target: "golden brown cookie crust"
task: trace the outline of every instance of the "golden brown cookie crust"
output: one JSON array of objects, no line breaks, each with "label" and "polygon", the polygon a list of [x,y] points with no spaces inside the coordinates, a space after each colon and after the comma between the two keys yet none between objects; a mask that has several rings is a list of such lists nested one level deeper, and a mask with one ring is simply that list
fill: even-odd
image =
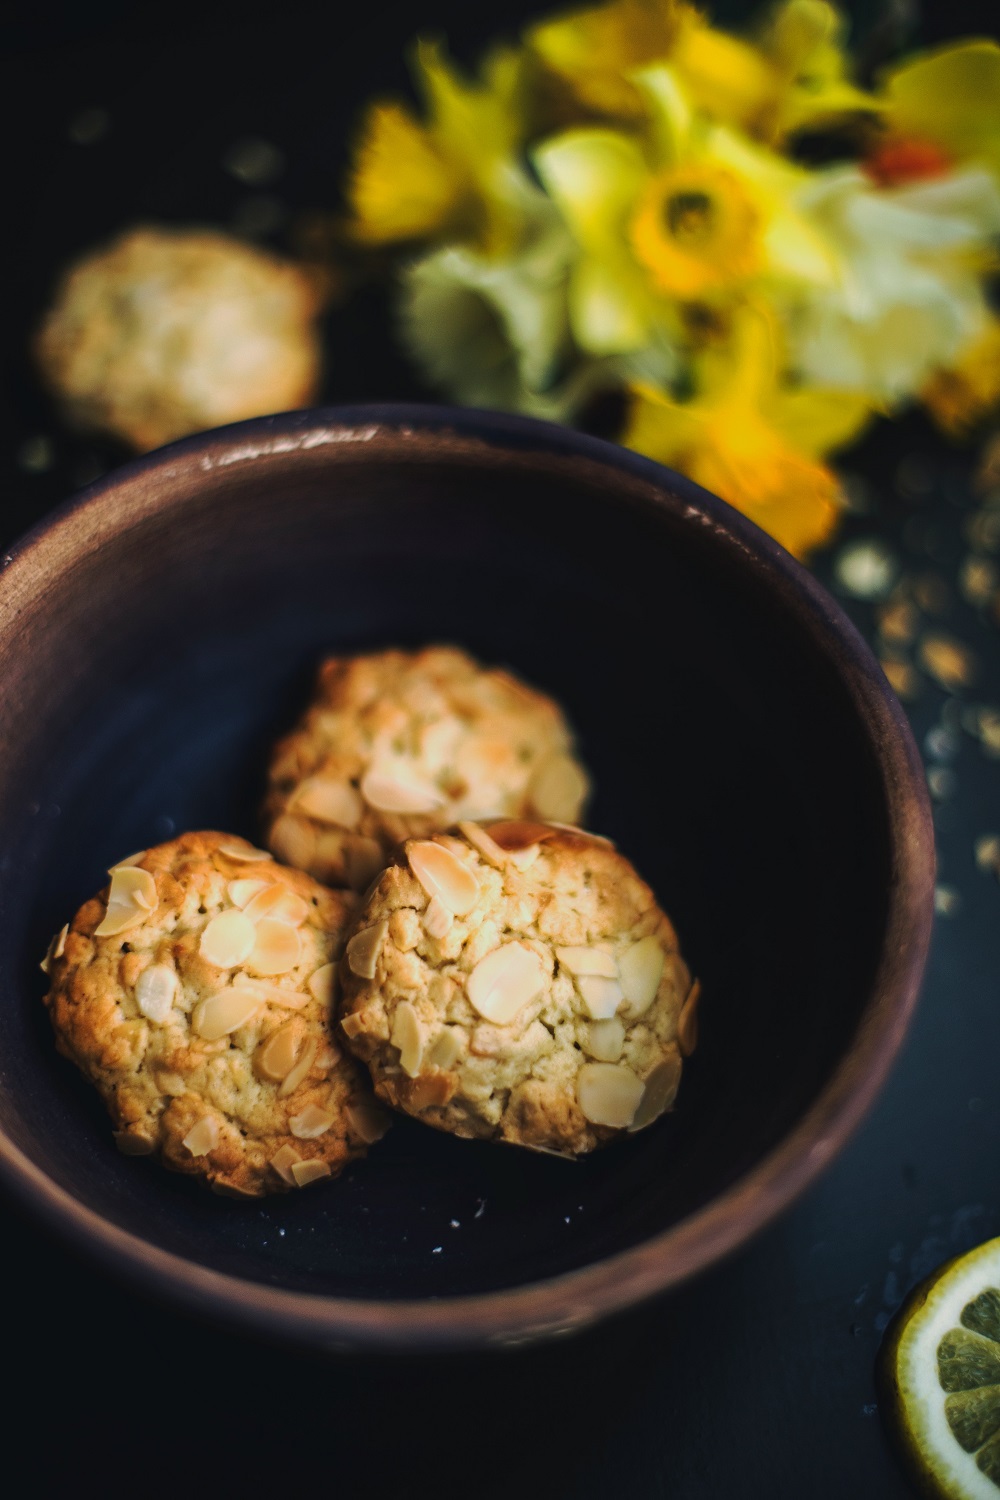
[{"label": "golden brown cookie crust", "polygon": [[268,844],[279,857],[330,883],[363,890],[401,839],[426,836],[467,817],[549,817],[572,823],[579,820],[588,790],[587,776],[574,756],[571,733],[556,703],[499,668],[484,668],[456,647],[434,646],[411,654],[396,650],[351,658],[330,658],[321,665],[314,699],[298,727],[275,748],[264,812]]},{"label": "golden brown cookie crust", "polygon": [[85,903],[52,944],[45,962],[51,985],[45,998],[59,1047],[99,1089],[113,1119],[117,1144],[128,1154],[160,1154],[168,1168],[206,1179],[214,1190],[245,1198],[293,1188],[335,1175],[381,1133],[366,1079],[331,1031],[334,967],[355,902],[349,894],[328,891],[302,872],[283,867],[244,840],[216,832],[199,832],[150,849],[114,868],[109,889]]},{"label": "golden brown cookie crust", "polygon": [[344,952],[341,1030],[371,1071],[376,1092],[384,1101],[444,1131],[578,1156],[627,1132],[642,1128],[674,1104],[684,1056],[694,1047],[697,995],[670,921],[630,864],[606,840],[563,826],[504,823],[469,824],[427,840],[407,840],[368,894]]},{"label": "golden brown cookie crust", "polygon": [[319,386],[320,347],[315,325],[321,299],[313,279],[300,267],[220,233],[139,227],[80,259],[64,276],[36,339],[35,351],[42,373],[73,423],[84,429],[110,432],[143,451],[189,433],[249,417],[309,405]]}]

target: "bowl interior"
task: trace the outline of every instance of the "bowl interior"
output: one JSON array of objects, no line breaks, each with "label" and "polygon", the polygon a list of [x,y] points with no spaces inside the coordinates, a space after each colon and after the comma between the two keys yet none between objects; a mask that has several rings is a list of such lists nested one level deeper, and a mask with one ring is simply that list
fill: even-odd
[{"label": "bowl interior", "polygon": [[[42,541],[46,588],[0,629],[0,788],[6,817],[0,868],[0,1108],[4,1130],[58,1183],[115,1223],[167,1250],[251,1280],[307,1291],[392,1299],[480,1293],[552,1276],[626,1248],[675,1223],[734,1182],[783,1138],[845,1053],[870,994],[884,931],[890,875],[883,788],[873,754],[831,663],[759,573],[635,477],[569,456],[502,445],[491,451],[427,434],[210,466],[187,452],[110,485],[100,522],[78,510]],[[577,1164],[445,1136],[402,1118],[367,1160],[328,1187],[248,1205],[217,1198],[151,1162],[118,1155],[99,1099],[52,1048],[37,963],[51,935],[102,882],[112,860],[189,827],[217,827],[259,837],[256,815],[270,742],[300,713],[322,653],[452,641],[554,693],[570,714],[597,787],[589,825],[613,838],[657,891],[704,986],[701,1045],[686,1069],[677,1112],[638,1137]]]}]

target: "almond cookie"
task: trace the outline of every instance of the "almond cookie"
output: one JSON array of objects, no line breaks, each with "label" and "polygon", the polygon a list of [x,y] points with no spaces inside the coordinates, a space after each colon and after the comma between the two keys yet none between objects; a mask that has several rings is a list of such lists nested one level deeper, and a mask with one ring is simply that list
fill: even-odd
[{"label": "almond cookie", "polygon": [[66,273],[36,339],[35,352],[42,373],[74,426],[111,433],[139,450],[149,450],[183,435],[253,416],[310,405],[319,386],[320,352],[317,321],[322,299],[312,278],[299,266],[219,233],[145,227],[132,230],[81,259]]},{"label": "almond cookie", "polygon": [[489,1138],[574,1157],[650,1124],[674,1103],[684,1058],[695,1046],[698,990],[679,951],[675,930],[629,862],[604,839],[564,826],[505,821],[498,823],[462,823],[450,833],[406,841],[369,893],[344,953],[341,1028],[355,1054],[368,1064],[378,1096],[395,1107],[459,1136]]},{"label": "almond cookie", "polygon": [[206,1179],[214,1191],[250,1198],[332,1177],[383,1133],[388,1118],[375,1105],[362,1071],[331,1034],[335,965],[355,898],[325,889],[302,872],[283,868],[241,839],[214,832],[190,833],[131,857],[112,869],[109,888],[88,902],[53,941],[43,966],[51,981],[46,1001],[59,1048],[98,1087],[113,1118],[116,1143],[125,1154],[161,1154],[166,1167]]},{"label": "almond cookie", "polygon": [[437,646],[411,654],[395,650],[352,658],[331,658],[322,664],[313,701],[300,725],[277,746],[270,770],[270,786],[265,808],[268,844],[280,858],[330,883],[364,889],[402,838],[427,836],[467,818],[534,817],[577,823],[588,791],[588,778],[574,755],[571,734],[556,703],[499,668],[484,669],[460,649]]}]

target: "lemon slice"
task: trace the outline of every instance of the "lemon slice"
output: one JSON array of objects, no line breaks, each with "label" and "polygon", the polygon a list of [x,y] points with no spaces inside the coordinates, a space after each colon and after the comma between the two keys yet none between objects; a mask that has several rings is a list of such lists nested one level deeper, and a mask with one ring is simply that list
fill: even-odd
[{"label": "lemon slice", "polygon": [[880,1356],[884,1402],[907,1461],[928,1493],[949,1500],[1000,1500],[1000,1239],[994,1239],[943,1265],[908,1298],[888,1329]]}]

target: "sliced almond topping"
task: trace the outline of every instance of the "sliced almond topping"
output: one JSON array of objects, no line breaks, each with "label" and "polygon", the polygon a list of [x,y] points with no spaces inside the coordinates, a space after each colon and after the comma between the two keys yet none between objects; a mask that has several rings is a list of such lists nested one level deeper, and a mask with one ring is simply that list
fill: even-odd
[{"label": "sliced almond topping", "polygon": [[108,875],[113,875],[117,870],[137,865],[145,856],[148,851],[144,849],[132,854],[119,861],[108,870]]},{"label": "sliced almond topping", "polygon": [[260,1007],[260,996],[244,988],[230,988],[200,1002],[194,1007],[191,1024],[195,1033],[208,1040],[215,1040],[236,1030],[247,1023]]},{"label": "sliced almond topping", "polygon": [[360,784],[361,795],[369,805],[379,811],[402,814],[422,814],[436,811],[445,805],[445,799],[437,789],[428,782],[419,780],[408,768],[371,766],[366,772]]},{"label": "sliced almond topping", "polygon": [[356,829],[363,813],[363,803],[356,789],[348,783],[314,776],[304,781],[293,796],[291,806],[297,811],[324,823],[350,830]]},{"label": "sliced almond topping", "polygon": [[602,1062],[585,1063],[578,1072],[576,1089],[579,1106],[585,1117],[592,1123],[617,1128],[626,1128],[632,1124],[644,1092],[643,1082],[628,1068],[622,1065]]},{"label": "sliced almond topping", "polygon": [[336,970],[332,963],[328,963],[317,969],[310,977],[308,981],[308,989],[313,998],[323,1006],[328,1006],[332,1003]]},{"label": "sliced almond topping", "polygon": [[178,984],[178,976],[172,966],[165,964],[154,964],[144,970],[138,979],[135,992],[139,1010],[146,1018],[161,1025],[171,1013]]},{"label": "sliced almond topping", "polygon": [[291,1095],[308,1074],[319,1050],[317,1040],[313,1037],[306,1040],[298,1060],[295,1065],[285,1078],[279,1089],[279,1097],[286,1097]]},{"label": "sliced almond topping", "polygon": [[268,1036],[257,1048],[254,1055],[254,1068],[258,1075],[267,1081],[281,1082],[288,1076],[295,1064],[298,1051],[298,1028],[294,1022],[287,1022]]},{"label": "sliced almond topping", "polygon": [[290,1145],[286,1144],[279,1149],[271,1159],[270,1164],[275,1170],[281,1179],[289,1186],[296,1186],[296,1180],[292,1174],[292,1167],[297,1164],[301,1165],[302,1161],[299,1155]]},{"label": "sliced almond topping", "polygon": [[495,868],[505,869],[506,861],[505,851],[496,843],[485,829],[473,822],[465,820],[458,823],[459,829],[466,841],[475,848],[484,860]]},{"label": "sliced almond topping", "polygon": [[218,1145],[219,1137],[219,1128],[217,1120],[211,1116],[202,1116],[192,1127],[184,1138],[182,1143],[194,1157],[201,1157],[206,1155]]},{"label": "sliced almond topping", "polygon": [[176,1072],[165,1068],[154,1068],[153,1073],[155,1083],[161,1093],[171,1097],[178,1097],[187,1092],[187,1085],[183,1076]]},{"label": "sliced almond topping", "polygon": [[315,852],[316,835],[312,825],[304,819],[290,814],[282,814],[274,823],[268,836],[276,855],[290,865],[302,869],[310,869]]},{"label": "sliced almond topping", "polygon": [[428,936],[434,939],[440,939],[447,935],[455,921],[453,913],[438,896],[433,895],[423,915],[422,922],[423,927]]},{"label": "sliced almond topping", "polygon": [[614,1016],[624,997],[622,988],[618,981],[597,975],[585,975],[576,977],[576,984],[588,1014],[596,1020],[605,1019]]},{"label": "sliced almond topping", "polygon": [[237,878],[229,882],[227,888],[227,894],[235,906],[241,909],[245,908],[252,898],[260,892],[269,888],[269,882],[263,880],[251,878]]},{"label": "sliced almond topping", "polygon": [[257,922],[255,942],[247,959],[247,965],[253,972],[263,975],[277,975],[289,972],[299,963],[301,956],[301,939],[298,931],[287,923],[266,917]]},{"label": "sliced almond topping", "polygon": [[543,819],[560,821],[572,824],[577,821],[589,789],[587,777],[577,762],[564,753],[557,753],[547,758],[535,772],[530,785],[529,796],[534,809]]},{"label": "sliced almond topping", "polygon": [[485,1019],[499,1025],[508,1024],[527,1003],[534,999],[544,986],[545,976],[541,961],[536,953],[518,941],[503,944],[482,958],[465,981],[469,1001]]},{"label": "sliced almond topping", "polygon": [[534,844],[525,849],[509,852],[508,858],[511,865],[522,873],[528,870],[537,860],[541,852],[540,844]]},{"label": "sliced almond topping", "polygon": [[309,997],[304,992],[277,984],[271,984],[267,981],[240,976],[240,987],[257,996],[260,1003],[269,1002],[287,1009],[300,1009],[308,1004]]},{"label": "sliced almond topping", "polygon": [[363,891],[367,888],[383,868],[385,860],[381,846],[375,839],[352,835],[344,845],[344,857],[348,882],[353,891]]},{"label": "sliced almond topping", "polygon": [[446,1027],[437,1036],[427,1051],[426,1060],[429,1065],[444,1070],[450,1069],[457,1060],[461,1052],[461,1044],[454,1030]]},{"label": "sliced almond topping", "polygon": [[265,860],[270,861],[273,857],[269,851],[258,849],[248,843],[233,840],[219,845],[218,852],[227,858],[235,862],[252,862]]},{"label": "sliced almond topping", "polygon": [[316,1138],[327,1132],[334,1123],[334,1115],[313,1104],[309,1104],[299,1113],[289,1118],[289,1128],[292,1135],[302,1139],[311,1139]]},{"label": "sliced almond topping", "polygon": [[352,973],[360,977],[369,979],[375,976],[378,957],[388,930],[388,919],[383,920],[356,933],[347,944],[346,951],[348,965]]},{"label": "sliced almond topping", "polygon": [[202,933],[199,946],[200,953],[208,962],[220,968],[232,968],[242,963],[253,949],[257,934],[253,922],[242,912],[237,909],[230,909],[219,914],[210,920]]},{"label": "sliced almond topping", "polygon": [[104,918],[94,931],[95,936],[117,935],[141,923],[158,906],[155,879],[149,871],[130,866],[115,869],[112,875],[106,912]]},{"label": "sliced almond topping", "polygon": [[391,1127],[391,1120],[387,1112],[380,1109],[376,1106],[364,1103],[355,1103],[347,1106],[345,1111],[349,1126],[365,1144],[371,1144],[382,1138]]},{"label": "sliced almond topping", "polygon": [[423,1047],[423,1039],[420,1024],[415,1009],[409,1001],[403,1001],[397,1005],[394,1015],[390,1038],[391,1044],[400,1049],[400,1065],[405,1073],[412,1078],[419,1074]]},{"label": "sliced almond topping", "polygon": [[310,913],[310,904],[295,892],[281,884],[270,884],[253,896],[243,910],[250,921],[257,923],[266,917],[283,922],[293,927],[301,926]]},{"label": "sliced almond topping", "polygon": [[625,1031],[623,1024],[616,1015],[609,1018],[592,1021],[589,1026],[586,1048],[590,1056],[600,1061],[608,1063],[616,1062],[620,1057],[624,1043]]},{"label": "sliced almond topping", "polygon": [[613,979],[618,979],[618,967],[612,954],[605,949],[593,946],[567,946],[556,948],[556,955],[560,964],[575,975],[593,975]]},{"label": "sliced almond topping", "polygon": [[682,1068],[680,1056],[673,1052],[656,1067],[646,1080],[643,1097],[629,1128],[634,1132],[650,1124],[671,1106],[678,1090]]},{"label": "sliced almond topping", "polygon": [[662,977],[665,962],[663,950],[656,938],[650,935],[628,948],[619,958],[619,969],[622,988],[633,1017],[641,1015],[648,1009],[655,997]]},{"label": "sliced almond topping", "polygon": [[350,1039],[355,1037],[365,1030],[365,1022],[361,1013],[350,1013],[341,1019],[340,1026],[346,1036]]},{"label": "sliced almond topping", "polygon": [[480,885],[475,873],[444,845],[430,841],[416,841],[407,845],[406,850],[408,862],[417,880],[429,897],[439,899],[456,917],[465,915],[475,906],[480,894]]},{"label": "sliced almond topping", "polygon": [[320,1179],[327,1178],[332,1175],[330,1166],[324,1161],[316,1159],[312,1159],[304,1161],[297,1161],[291,1164],[290,1170],[296,1186],[302,1188]]},{"label": "sliced almond topping", "polygon": [[507,820],[489,824],[486,831],[491,839],[502,849],[508,852],[523,850],[554,837],[557,831],[549,825],[525,820]]},{"label": "sliced almond topping", "polygon": [[700,982],[695,980],[685,1000],[678,1019],[677,1032],[678,1045],[682,1056],[689,1057],[695,1049],[698,1037],[698,1016],[697,1011],[701,990]]},{"label": "sliced almond topping", "polygon": [[49,974],[51,962],[63,955],[69,931],[69,924],[65,924],[58,934],[51,940],[48,950],[40,965],[42,973]]}]

